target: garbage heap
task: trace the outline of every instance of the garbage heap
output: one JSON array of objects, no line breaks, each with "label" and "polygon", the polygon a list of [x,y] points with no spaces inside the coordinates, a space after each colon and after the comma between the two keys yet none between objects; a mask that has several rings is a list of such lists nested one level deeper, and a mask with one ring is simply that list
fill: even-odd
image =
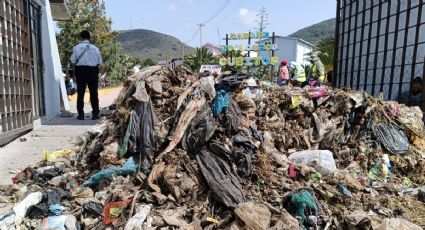
[{"label": "garbage heap", "polygon": [[259,87],[251,77],[238,73],[220,77],[206,76],[199,78],[183,67],[173,70],[156,67],[151,67],[127,78],[114,106],[112,115],[100,125],[85,134],[75,149],[45,153],[45,159],[37,165],[26,169],[14,178],[15,186],[2,186],[0,194],[0,229],[128,229],[389,229],[422,229],[425,225],[425,191],[422,187],[425,183],[425,137],[421,110],[346,89],[278,87],[263,81]]}]

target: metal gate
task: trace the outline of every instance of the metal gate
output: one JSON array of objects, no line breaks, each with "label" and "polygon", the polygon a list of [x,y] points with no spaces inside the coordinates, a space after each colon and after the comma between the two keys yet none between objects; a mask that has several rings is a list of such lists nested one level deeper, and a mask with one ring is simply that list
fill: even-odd
[{"label": "metal gate", "polygon": [[336,48],[335,57],[336,76],[333,83],[338,87],[351,87],[352,89],[365,91],[372,95],[377,96],[382,93],[385,100],[397,100],[408,104],[410,99],[405,100],[403,96],[410,92],[410,84],[415,77],[425,77],[425,70],[424,66],[425,56],[425,4],[423,0],[379,0],[375,1],[365,0],[337,0]]},{"label": "metal gate", "polygon": [[30,47],[29,23],[28,10],[29,8],[27,0],[0,0],[0,94],[0,145],[5,144],[20,134],[33,128],[32,119],[32,96],[31,98],[32,87],[30,59],[31,52]]}]

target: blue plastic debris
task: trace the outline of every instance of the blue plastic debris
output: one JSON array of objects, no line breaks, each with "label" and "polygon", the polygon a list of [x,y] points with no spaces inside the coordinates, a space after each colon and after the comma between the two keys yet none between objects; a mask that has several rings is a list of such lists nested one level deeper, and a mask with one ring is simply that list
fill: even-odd
[{"label": "blue plastic debris", "polygon": [[134,157],[130,157],[124,165],[120,168],[115,167],[102,170],[95,174],[90,177],[87,181],[83,183],[83,186],[88,187],[92,187],[98,185],[101,180],[105,178],[110,180],[112,179],[112,175],[127,175],[132,174],[137,172],[139,166],[136,163],[133,158]]}]

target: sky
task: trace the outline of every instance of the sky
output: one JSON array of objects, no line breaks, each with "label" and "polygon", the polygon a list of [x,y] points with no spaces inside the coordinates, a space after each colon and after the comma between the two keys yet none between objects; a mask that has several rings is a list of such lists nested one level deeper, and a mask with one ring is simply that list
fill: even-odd
[{"label": "sky", "polygon": [[307,26],[335,17],[336,0],[154,0],[150,1],[140,0],[104,0],[106,9],[106,15],[112,19],[113,23],[112,27],[116,30],[139,29],[147,29],[174,36],[191,46],[196,47],[200,44],[200,36],[197,24],[202,23],[206,25],[202,29],[202,44],[209,42],[215,44],[223,43],[218,38],[224,38],[226,33],[241,33],[255,30],[257,26],[256,19],[259,11],[263,6],[268,16],[268,24],[265,31],[274,32],[278,35],[285,36]]}]

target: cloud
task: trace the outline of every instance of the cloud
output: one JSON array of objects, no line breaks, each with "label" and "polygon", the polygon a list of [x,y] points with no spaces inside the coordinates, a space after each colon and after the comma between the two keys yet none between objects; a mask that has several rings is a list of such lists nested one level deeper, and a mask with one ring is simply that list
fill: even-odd
[{"label": "cloud", "polygon": [[251,28],[255,26],[257,24],[255,23],[256,17],[256,13],[255,11],[251,11],[245,8],[241,8],[239,11],[239,17],[242,23],[247,27]]},{"label": "cloud", "polygon": [[175,4],[171,3],[166,5],[166,10],[170,12],[172,12],[176,11],[177,8]]}]

